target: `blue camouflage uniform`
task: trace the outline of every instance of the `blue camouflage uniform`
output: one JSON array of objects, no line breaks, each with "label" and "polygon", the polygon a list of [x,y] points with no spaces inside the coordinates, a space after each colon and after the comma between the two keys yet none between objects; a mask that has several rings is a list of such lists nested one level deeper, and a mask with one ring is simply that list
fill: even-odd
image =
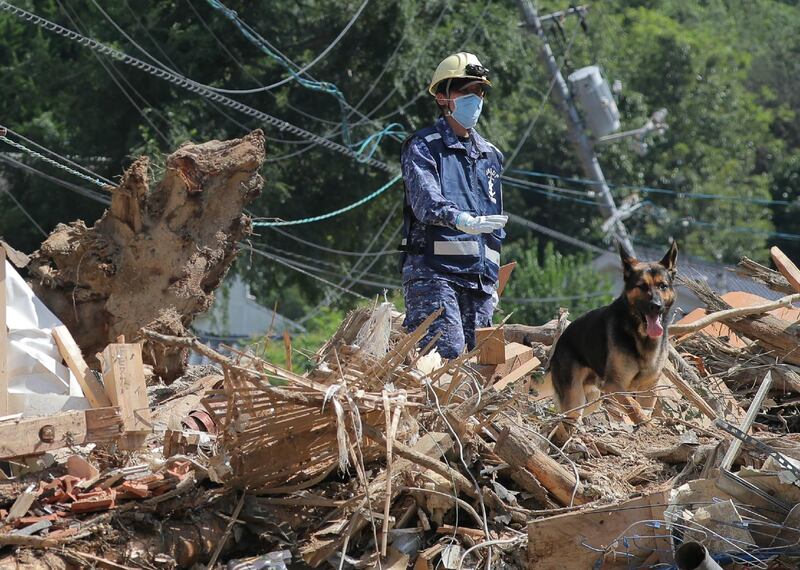
[{"label": "blue camouflage uniform", "polygon": [[474,235],[464,233],[455,227],[456,217],[462,211],[478,216],[502,214],[502,191],[500,178],[503,162],[503,154],[471,128],[468,140],[459,139],[444,118],[440,117],[433,126],[419,130],[404,143],[401,162],[405,188],[405,201],[402,249],[405,253],[402,272],[406,311],[404,326],[410,331],[415,329],[426,317],[439,308],[444,308],[442,316],[433,323],[419,346],[425,346],[438,332],[443,333],[435,345],[443,358],[453,359],[463,352],[465,345],[470,351],[475,345],[475,327],[490,326],[494,309],[493,295],[497,284],[501,244],[506,232],[501,229],[491,233]]}]

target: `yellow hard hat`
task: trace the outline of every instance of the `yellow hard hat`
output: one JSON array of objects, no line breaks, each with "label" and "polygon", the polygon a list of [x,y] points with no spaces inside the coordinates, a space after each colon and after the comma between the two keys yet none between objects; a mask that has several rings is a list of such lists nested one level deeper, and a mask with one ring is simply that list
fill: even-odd
[{"label": "yellow hard hat", "polygon": [[491,86],[488,76],[489,69],[483,67],[476,55],[465,52],[460,52],[451,55],[444,59],[437,67],[432,77],[428,90],[431,95],[435,96],[437,86],[441,81],[451,79],[462,78],[479,80],[487,86]]}]

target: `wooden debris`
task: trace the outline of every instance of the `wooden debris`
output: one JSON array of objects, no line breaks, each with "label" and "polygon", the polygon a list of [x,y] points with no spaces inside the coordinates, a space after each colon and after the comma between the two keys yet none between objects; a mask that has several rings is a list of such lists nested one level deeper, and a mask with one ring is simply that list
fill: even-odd
[{"label": "wooden debris", "polygon": [[12,522],[23,517],[27,514],[33,503],[36,499],[37,495],[32,484],[22,493],[18,496],[8,513],[6,517],[6,522]]},{"label": "wooden debris", "polygon": [[120,436],[123,430],[123,423],[120,407],[112,407],[63,412],[45,417],[36,417],[28,419],[16,419],[0,423],[0,459],[11,458],[39,453],[77,444],[111,442]]},{"label": "wooden debris", "polygon": [[142,446],[146,437],[152,430],[152,419],[148,403],[141,348],[139,344],[114,344],[108,345],[102,354],[101,366],[106,392],[113,405],[120,407],[125,437],[120,442],[121,447],[128,449],[136,449]]},{"label": "wooden debris", "polygon": [[434,570],[434,564],[435,558],[444,550],[444,544],[438,543],[420,552],[415,563],[414,570]]},{"label": "wooden debris", "polygon": [[[313,534],[308,543],[300,548],[301,555],[310,566],[317,567],[342,546],[347,538],[338,531],[341,526],[339,522],[335,522]],[[436,457],[450,449],[454,443],[448,435],[440,433],[424,435],[412,449],[415,453],[423,456]],[[374,503],[380,504],[383,499],[382,494],[385,490],[384,474],[377,477],[370,485],[368,493]],[[405,458],[401,458],[396,461],[392,468],[392,472],[398,475],[413,469],[416,463]],[[348,534],[354,534],[368,524],[368,520],[361,514],[355,514],[353,520],[349,526]],[[346,518],[350,509],[341,508],[328,517],[332,521],[338,521]],[[324,538],[332,532],[336,535],[332,538]],[[391,491],[395,494],[400,492],[396,487]]]},{"label": "wooden debris", "polygon": [[502,326],[496,327],[478,328],[475,330],[476,340],[476,345],[479,349],[478,358],[478,362],[485,365],[502,364],[506,362],[506,345],[504,335],[504,330]]},{"label": "wooden debris", "polygon": [[579,505],[590,501],[583,494],[582,486],[573,473],[565,468],[530,442],[530,438],[520,432],[513,426],[505,426],[499,437],[494,449],[495,453],[515,469],[525,469],[545,487],[561,505]]},{"label": "wooden debris", "polygon": [[[658,492],[645,497],[602,508],[560,515],[533,521],[528,524],[528,569],[533,570],[560,570],[568,568],[594,568],[598,561],[604,561],[603,568],[628,568],[639,565],[634,563],[636,559],[642,561],[652,553],[654,549],[669,552],[669,547],[663,529],[655,529],[645,523],[637,525],[637,521],[662,520],[667,502],[667,492]],[[627,548],[617,542],[627,531],[637,536],[636,541],[630,541]],[[616,560],[610,555],[618,549],[625,555]],[[604,556],[602,550],[606,550],[608,554]]]},{"label": "wooden debris", "polygon": [[736,273],[742,276],[748,277],[764,284],[772,290],[786,294],[794,293],[795,289],[791,286],[786,278],[780,273],[762,265],[744,256],[737,265],[736,269]]},{"label": "wooden debris", "polygon": [[770,250],[771,256],[773,261],[781,274],[785,277],[788,282],[796,292],[800,293],[800,270],[777,246],[773,246]]},{"label": "wooden debris", "polygon": [[709,314],[702,318],[690,324],[682,325],[671,325],[668,330],[671,335],[682,335],[698,331],[713,323],[721,321],[727,321],[741,317],[763,314],[781,308],[790,306],[800,300],[800,293],[795,293],[784,297],[776,301],[753,306],[736,308],[725,309]]},{"label": "wooden debris", "polygon": [[664,375],[678,390],[686,398],[705,415],[712,420],[716,419],[717,415],[716,411],[693,389],[689,383],[684,380],[670,362],[667,362],[663,370]]},{"label": "wooden debris", "polygon": [[[790,323],[771,314],[757,316],[747,316],[735,318],[726,318],[722,321],[729,327],[738,333],[757,342],[765,349],[772,352],[772,354],[792,364],[800,365],[800,351],[797,351],[797,346],[800,341],[800,332],[792,330]],[[728,303],[716,294],[703,282],[688,279],[684,281],[688,288],[704,302],[710,310],[715,311],[727,310],[732,308]]]},{"label": "wooden debris", "polygon": [[103,387],[93,372],[86,363],[78,346],[65,326],[61,325],[52,329],[52,334],[61,355],[70,370],[75,376],[85,395],[92,407],[108,407],[112,405],[110,400]]},{"label": "wooden debris", "polygon": [[72,455],[67,460],[67,470],[69,475],[82,479],[88,480],[99,476],[99,470],[85,459],[78,455]]},{"label": "wooden debris", "polygon": [[389,551],[388,557],[380,561],[369,567],[369,570],[406,570],[408,566],[410,558],[408,554],[404,554],[393,548],[392,547]]},{"label": "wooden debris", "polygon": [[498,280],[497,293],[499,297],[502,296],[504,290],[517,264],[516,260],[511,262],[503,265],[499,267],[498,274]]}]

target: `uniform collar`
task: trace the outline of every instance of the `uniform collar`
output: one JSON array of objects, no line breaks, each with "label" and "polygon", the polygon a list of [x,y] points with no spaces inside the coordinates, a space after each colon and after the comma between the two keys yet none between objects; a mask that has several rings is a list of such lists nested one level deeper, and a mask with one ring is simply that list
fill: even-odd
[{"label": "uniform collar", "polygon": [[[443,143],[449,148],[458,148],[466,150],[466,148],[458,138],[445,118],[440,116],[437,120],[435,126],[437,130],[441,135]],[[475,129],[469,129],[470,138],[472,143],[469,147],[469,156],[472,158],[477,158],[479,154],[487,154],[491,153],[491,148],[487,142],[479,135]]]}]

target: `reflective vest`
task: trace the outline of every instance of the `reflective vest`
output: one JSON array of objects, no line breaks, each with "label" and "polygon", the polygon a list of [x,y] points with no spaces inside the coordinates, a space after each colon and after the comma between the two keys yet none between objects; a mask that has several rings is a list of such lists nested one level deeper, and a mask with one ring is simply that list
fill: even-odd
[{"label": "reflective vest", "polygon": [[[501,155],[496,148],[483,141],[489,152],[479,152],[478,158],[470,158],[463,148],[449,148],[442,139],[442,135],[434,125],[418,131],[412,136],[422,138],[436,163],[442,195],[460,210],[476,216],[501,214],[503,210],[500,174],[502,170]],[[423,251],[405,250],[410,253],[423,254],[426,264],[434,270],[446,273],[482,275],[489,283],[497,282],[500,260],[501,244],[506,234],[502,228],[491,233],[474,235],[464,233],[459,230],[437,225],[424,225],[425,240]],[[406,197],[404,211],[403,244],[407,243],[413,226],[422,224],[414,215]]]}]

